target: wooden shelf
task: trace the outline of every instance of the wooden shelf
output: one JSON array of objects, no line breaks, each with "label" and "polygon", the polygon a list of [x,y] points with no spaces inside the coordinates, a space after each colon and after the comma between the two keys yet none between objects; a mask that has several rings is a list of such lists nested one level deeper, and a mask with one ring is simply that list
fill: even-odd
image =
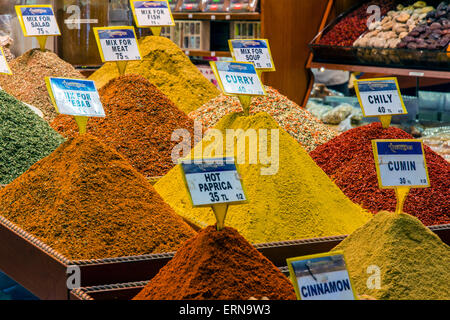
[{"label": "wooden shelf", "polygon": [[348,65],[342,64],[322,63],[313,61],[308,67],[313,68],[320,68],[322,67],[326,69],[337,70],[342,70],[356,72],[362,72],[384,74],[403,76],[416,77],[430,78],[443,79],[450,79],[450,71],[429,70],[417,69],[413,69],[386,67],[382,67],[362,65]]},{"label": "wooden shelf", "polygon": [[191,56],[211,57],[231,57],[231,53],[228,51],[210,51],[194,50],[182,49],[185,53],[186,55]]},{"label": "wooden shelf", "polygon": [[192,12],[173,12],[173,16],[175,20],[216,20],[220,21],[235,20],[245,20],[256,21],[260,20],[261,16],[259,12],[251,13],[226,13],[220,12],[214,13]]}]

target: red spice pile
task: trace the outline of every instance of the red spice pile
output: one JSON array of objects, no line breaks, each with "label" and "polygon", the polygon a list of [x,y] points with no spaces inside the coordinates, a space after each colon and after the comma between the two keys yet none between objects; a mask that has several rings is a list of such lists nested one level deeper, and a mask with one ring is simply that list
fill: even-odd
[{"label": "red spice pile", "polygon": [[[143,77],[138,75],[125,75],[112,80],[98,91],[106,113],[106,118],[91,118],[88,123],[87,132],[95,136],[124,155],[138,171],[147,176],[163,176],[174,166],[171,156],[172,149],[179,142],[171,141],[172,132],[177,129],[187,129],[193,139],[193,121],[183,112],[156,87]],[[52,127],[66,137],[77,136],[78,128],[72,116],[60,115],[52,122]]]},{"label": "red spice pile", "polygon": [[381,11],[381,17],[387,14],[388,11],[394,8],[394,0],[380,0],[378,1],[373,1],[365,4],[345,17],[320,39],[319,44],[323,45],[340,46],[352,46],[355,41],[367,30],[367,23],[368,19],[372,13],[367,13],[367,8],[372,5],[376,5],[380,7]]},{"label": "red spice pile", "polygon": [[[332,179],[351,200],[374,213],[381,211],[395,211],[396,201],[395,190],[383,190],[379,188],[376,171],[371,140],[378,139],[413,139],[412,136],[400,129],[391,127],[384,130],[379,122],[353,129],[342,134],[309,153],[316,162]],[[431,186],[425,189],[412,189],[406,200],[404,207],[405,212],[415,216],[426,225],[450,224],[450,164],[444,159],[428,147],[424,145]]]},{"label": "red spice pile", "polygon": [[247,300],[252,297],[259,299],[267,297],[271,300],[295,300],[296,296],[291,282],[266,258],[242,237],[235,229],[228,227],[218,232],[214,226],[210,226],[188,241],[178,251],[175,256],[149,283],[133,300]]}]

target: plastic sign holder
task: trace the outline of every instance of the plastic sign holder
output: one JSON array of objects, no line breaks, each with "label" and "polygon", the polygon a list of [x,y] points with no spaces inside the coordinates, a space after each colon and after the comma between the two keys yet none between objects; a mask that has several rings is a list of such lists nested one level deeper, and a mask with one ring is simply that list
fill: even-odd
[{"label": "plastic sign holder", "polygon": [[357,296],[346,265],[343,251],[337,251],[326,253],[287,259],[287,262],[291,278],[298,300],[357,300]]},{"label": "plastic sign holder", "polygon": [[5,53],[4,52],[3,47],[0,46],[0,74],[3,74],[12,75],[12,72],[6,59]]},{"label": "plastic sign holder", "polygon": [[60,78],[46,77],[46,83],[49,94],[57,112],[61,114],[73,115],[79,128],[80,134],[85,134],[88,120],[89,117],[105,117],[105,113],[97,90],[94,81],[88,80],[83,80],[64,78]]},{"label": "plastic sign holder", "polygon": [[269,40],[265,39],[234,39],[229,41],[229,47],[234,61],[250,62],[254,64],[260,78],[263,72],[272,72],[276,70],[269,44]]},{"label": "plastic sign holder", "polygon": [[175,26],[175,22],[173,18],[170,6],[168,0],[148,0],[144,1],[138,0],[130,0],[130,3],[132,10],[135,22],[137,27],[143,28],[150,27],[151,31],[154,36],[159,36],[161,33],[163,27]]},{"label": "plastic sign holder", "polygon": [[412,140],[373,140],[372,143],[377,174],[380,189],[395,189],[397,200],[396,213],[399,214],[403,212],[403,208],[406,198],[409,193],[411,188],[426,188],[430,187],[430,181],[426,161],[423,145],[422,141]]},{"label": "plastic sign holder", "polygon": [[18,5],[20,6],[15,6],[15,8],[19,22],[25,37],[36,37],[39,43],[41,51],[45,51],[46,44],[48,36],[59,36],[61,33],[53,10],[52,5]]},{"label": "plastic sign holder", "polygon": [[380,78],[378,79],[374,79],[356,80],[354,83],[355,89],[364,117],[378,117],[382,124],[383,128],[389,128],[393,115],[405,115],[408,113],[405,106],[399,87],[397,78]]},{"label": "plastic sign holder", "polygon": [[183,174],[183,178],[186,186],[189,191],[190,200],[193,207],[211,207],[215,215],[217,223],[217,231],[224,229],[226,215],[230,205],[235,205],[247,203],[247,198],[246,193],[242,185],[241,177],[236,166],[234,158],[210,158],[204,159],[181,160],[180,162]]},{"label": "plastic sign holder", "polygon": [[258,73],[253,63],[249,62],[221,61],[211,61],[210,64],[212,69],[221,89],[225,95],[238,97],[242,105],[245,115],[249,115],[249,110],[251,102],[253,96],[263,96],[267,95]]},{"label": "plastic sign holder", "polygon": [[120,76],[121,75],[125,74],[128,61],[138,61],[142,60],[142,57],[138,43],[134,27],[126,26],[116,26],[112,27],[98,27],[94,28],[94,33],[101,58],[103,63],[115,61],[117,65]]}]

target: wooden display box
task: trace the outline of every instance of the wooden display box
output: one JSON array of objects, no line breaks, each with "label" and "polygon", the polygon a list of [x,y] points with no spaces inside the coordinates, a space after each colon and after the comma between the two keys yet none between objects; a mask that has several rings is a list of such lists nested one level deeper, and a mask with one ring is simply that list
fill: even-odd
[{"label": "wooden display box", "polygon": [[[36,238],[4,218],[0,216],[0,269],[35,295],[40,299],[63,300],[71,298],[67,285],[68,276],[67,271],[68,266],[78,266],[81,274],[81,287],[92,287],[118,283],[133,283],[151,279],[158,273],[161,268],[167,264],[175,253],[156,254],[82,261],[72,261],[63,256]],[[278,267],[286,267],[286,258],[330,251],[347,236],[332,237],[262,244],[254,245],[258,250]],[[450,225],[443,225],[429,228],[434,232],[446,243],[450,244]],[[114,291],[113,295],[117,294],[113,288],[105,291]],[[120,297],[129,297],[125,293]]]}]

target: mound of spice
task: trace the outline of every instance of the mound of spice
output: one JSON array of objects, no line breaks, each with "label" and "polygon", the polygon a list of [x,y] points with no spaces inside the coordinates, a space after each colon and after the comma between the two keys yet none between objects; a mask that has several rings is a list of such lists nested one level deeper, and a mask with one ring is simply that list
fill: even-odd
[{"label": "mound of spice", "polygon": [[[351,202],[314,162],[303,148],[287,133],[280,128],[270,115],[264,113],[248,116],[234,113],[224,117],[213,130],[206,133],[201,144],[197,145],[192,153],[196,158],[203,154],[204,158],[215,156],[236,156],[244,187],[249,200],[248,204],[230,206],[226,221],[227,225],[235,228],[248,240],[253,243],[260,243],[349,234],[362,225],[371,217],[370,213],[364,211],[357,205]],[[178,214],[201,227],[213,224],[216,220],[210,208],[192,208],[182,176],[181,167],[177,166],[173,169],[155,185],[156,189]],[[233,129],[236,136],[231,152],[227,152],[224,141],[222,150],[215,148],[219,143],[214,139],[219,132],[224,136]],[[250,138],[244,144],[246,134],[254,130],[254,139]],[[272,156],[267,159],[261,159],[261,154],[265,151]],[[259,149],[259,158],[252,160],[257,154]]]},{"label": "mound of spice", "polygon": [[[318,146],[328,141],[337,136],[338,132],[325,125],[309,112],[303,109],[273,88],[266,86],[267,96],[253,98],[250,110],[250,114],[255,114],[261,112],[266,112],[272,116],[280,126],[290,134],[308,151],[312,151]],[[205,128],[213,128],[221,118],[226,115],[235,112],[242,112],[243,110],[238,98],[220,94],[202,107],[195,111],[189,114],[191,118],[202,123]]]},{"label": "mound of spice", "polygon": [[252,297],[258,299],[266,297],[272,300],[295,300],[296,298],[292,284],[275,266],[240,235],[235,229],[227,227],[218,232],[214,226],[208,226],[193,238],[187,241],[178,251],[175,256],[148,284],[133,300],[248,300]]},{"label": "mound of spice", "polygon": [[[450,247],[443,243],[438,236],[429,230],[417,219],[407,214],[396,214],[388,212],[381,212],[365,225],[357,230],[337,246],[334,250],[343,250],[348,268],[357,292],[361,294],[366,294],[378,299],[389,300],[450,300]],[[367,271],[369,266],[377,266],[381,272],[380,279],[380,288],[368,288],[368,279],[370,275]]]},{"label": "mound of spice", "polygon": [[64,140],[60,135],[56,132],[43,120],[24,104],[0,89],[0,184],[8,184],[23,173],[36,162],[45,157],[55,150]]},{"label": "mound of spice", "polygon": [[[106,118],[91,118],[88,123],[87,131],[118,151],[125,156],[138,171],[147,176],[162,176],[174,167],[171,153],[177,142],[171,140],[172,133],[178,129],[187,129],[193,138],[194,123],[186,114],[180,110],[158,89],[142,76],[136,75],[125,75],[112,80],[99,91],[106,114]],[[77,135],[78,128],[72,116],[60,115],[52,123],[53,127],[66,137]]]},{"label": "mound of spice", "polygon": [[[342,134],[310,153],[312,157],[316,162],[331,178],[351,200],[374,213],[381,211],[395,211],[397,200],[393,189],[379,189],[371,141],[375,139],[413,139],[412,136],[400,129],[392,127],[384,130],[379,122],[350,130]],[[411,189],[404,206],[404,211],[418,218],[426,225],[450,224],[450,164],[428,147],[424,145],[431,187],[423,189]]]},{"label": "mound of spice", "polygon": [[0,191],[0,215],[27,231],[69,259],[78,260],[118,257],[175,251],[185,241],[195,235],[194,231],[165,203],[146,179],[140,174],[118,153],[95,138],[86,134],[68,140],[50,155],[34,165],[24,174]]},{"label": "mound of spice", "polygon": [[57,114],[55,108],[50,99],[45,82],[45,77],[62,77],[83,79],[84,78],[79,72],[75,70],[73,66],[59,58],[56,54],[50,51],[43,52],[38,49],[33,49],[16,58],[9,63],[13,74],[12,76],[6,75],[0,75],[0,87],[21,101],[31,104],[41,110],[44,114],[44,119],[49,122],[53,120]]},{"label": "mound of spice", "polygon": [[[198,69],[178,46],[170,40],[164,37],[149,36],[144,38],[139,41],[141,52],[144,60],[140,61],[129,62],[126,71],[127,74],[138,74],[143,76],[156,86],[175,103],[175,105],[186,113],[195,110],[219,94],[218,89],[209,81],[204,77]],[[111,80],[119,75],[115,63],[107,63],[88,78],[95,81],[98,87],[101,87]]]},{"label": "mound of spice", "polygon": [[380,16],[385,16],[389,10],[394,8],[394,0],[378,0],[366,3],[342,19],[328,32],[320,39],[319,44],[323,45],[340,46],[352,46],[355,41],[368,29],[367,24],[368,18],[374,13],[368,13],[367,10],[370,6],[375,5],[380,8]]}]

